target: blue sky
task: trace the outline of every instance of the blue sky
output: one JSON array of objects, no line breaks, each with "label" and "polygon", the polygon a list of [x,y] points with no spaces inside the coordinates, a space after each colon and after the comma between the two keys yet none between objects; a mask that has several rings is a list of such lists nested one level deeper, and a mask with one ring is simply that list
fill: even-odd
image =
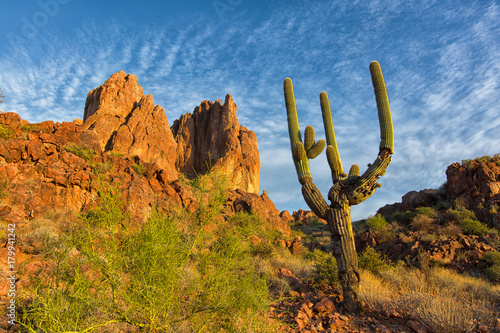
[{"label": "blue sky", "polygon": [[[324,137],[318,94],[324,90],[329,94],[341,157],[346,170],[355,162],[363,170],[378,154],[379,134],[376,106],[368,68],[370,61],[378,60],[383,70],[392,108],[395,134],[395,154],[385,176],[380,179],[382,186],[371,198],[352,209],[353,220],[374,214],[380,206],[399,201],[407,191],[438,187],[445,182],[445,168],[455,161],[500,153],[500,5],[495,1],[400,0],[346,1],[252,1],[248,0],[168,1],[144,1],[42,0],[37,1],[1,1],[0,11],[0,85],[5,96],[4,111],[16,112],[31,122],[48,120],[67,121],[82,117],[87,93],[101,84],[114,73],[122,70],[136,75],[146,94],[153,94],[156,103],[164,107],[170,124],[183,113],[191,112],[203,100],[223,99],[230,93],[237,104],[240,123],[257,133],[261,162],[261,191],[265,189],[280,211],[306,209],[291,159],[282,86],[285,77],[293,79],[301,128],[312,124],[318,137]],[[325,153],[310,163],[313,179],[325,196],[332,184]]]}]

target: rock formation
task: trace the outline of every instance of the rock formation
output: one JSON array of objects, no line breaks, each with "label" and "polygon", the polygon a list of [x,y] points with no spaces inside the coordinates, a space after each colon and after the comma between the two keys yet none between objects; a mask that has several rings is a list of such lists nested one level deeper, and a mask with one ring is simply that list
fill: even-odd
[{"label": "rock formation", "polygon": [[[119,185],[119,189],[129,208],[140,215],[144,209],[150,209],[156,203],[165,208],[175,205],[192,210],[197,206],[193,197],[187,194],[187,188],[169,180],[170,176],[166,170],[149,163],[129,157],[114,156],[100,151],[101,142],[95,133],[85,129],[73,122],[55,123],[49,120],[38,124],[30,124],[14,113],[0,114],[0,125],[10,129],[13,133],[11,138],[0,140],[0,170],[1,190],[6,194],[0,211],[4,220],[21,221],[26,218],[37,217],[49,210],[67,209],[79,212],[95,199],[98,179],[106,174],[111,182]],[[143,165],[145,174],[139,174],[131,167],[138,163]]]},{"label": "rock formation", "polygon": [[219,99],[213,103],[209,101],[202,102],[193,112],[181,116],[179,120],[174,121],[172,129],[177,145],[177,155],[176,166],[179,171],[189,176],[205,173],[211,168],[229,176],[232,189],[241,189],[247,192],[254,193],[259,193],[259,179],[260,161],[255,133],[240,125],[236,116],[237,107],[231,96],[227,94],[223,106]]},{"label": "rock formation", "polygon": [[222,172],[228,176],[232,188],[254,193],[259,192],[259,179],[260,161],[255,133],[240,125],[236,116],[237,107],[230,95],[226,96],[224,105],[218,100],[214,103],[207,101],[202,102],[192,113],[185,114],[170,127],[163,108],[155,105],[151,95],[144,95],[142,87],[138,84],[136,76],[121,71],[112,75],[105,83],[88,94],[84,112],[83,127],[92,131],[98,137],[102,151],[112,151],[130,156],[138,156],[142,161],[155,164],[165,170],[167,179],[171,181],[178,178],[177,170],[192,177],[196,174],[204,174],[211,168]]},{"label": "rock formation", "polygon": [[167,180],[177,180],[177,172],[175,168],[176,150],[176,144],[170,129],[164,109],[160,106],[155,106],[152,95],[144,95],[142,87],[138,84],[136,76],[121,71],[114,74],[101,86],[89,92],[85,106],[83,127],[95,133],[99,140],[101,149],[105,151],[112,151],[130,156],[136,155],[142,160],[148,163],[155,163],[160,168],[165,170]]},{"label": "rock formation", "polygon": [[460,198],[466,206],[476,206],[480,204],[489,205],[500,203],[500,157],[496,157],[489,159],[485,159],[485,161],[475,160],[467,161],[464,164],[454,163],[447,168],[446,173],[447,177],[446,190],[451,198]]}]

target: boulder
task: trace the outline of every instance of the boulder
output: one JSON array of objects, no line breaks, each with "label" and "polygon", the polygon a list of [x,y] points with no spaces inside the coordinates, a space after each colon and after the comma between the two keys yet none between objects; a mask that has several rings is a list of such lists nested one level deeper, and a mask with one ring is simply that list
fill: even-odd
[{"label": "boulder", "polygon": [[260,161],[255,133],[240,125],[236,116],[237,107],[230,95],[226,95],[225,102],[221,106],[221,100],[216,100],[214,104],[210,101],[204,101],[194,109],[193,113],[188,113],[181,116],[179,120],[174,121],[171,129],[174,135],[177,146],[176,166],[179,171],[189,176],[206,173],[211,169],[220,171],[228,177],[232,189],[240,189],[246,192],[259,194],[259,183]]}]

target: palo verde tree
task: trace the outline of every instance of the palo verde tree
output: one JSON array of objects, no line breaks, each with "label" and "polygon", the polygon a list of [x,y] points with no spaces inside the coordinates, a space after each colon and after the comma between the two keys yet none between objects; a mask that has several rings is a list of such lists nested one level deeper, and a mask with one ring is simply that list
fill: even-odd
[{"label": "palo verde tree", "polygon": [[[345,305],[348,311],[355,312],[362,310],[358,296],[360,275],[358,269],[358,263],[351,223],[350,206],[359,204],[372,195],[376,189],[381,186],[376,180],[383,175],[390,162],[394,147],[392,118],[385,84],[379,62],[374,61],[369,65],[376,98],[381,135],[379,153],[374,163],[369,165],[367,169],[361,177],[358,165],[352,165],[348,175],[344,173],[336,141],[328,96],[325,92],[321,92],[320,100],[326,137],[326,144],[323,139],[316,142],[313,126],[307,126],[302,140],[298,119],[292,82],[290,78],[284,80],[284,91],[290,140],[293,159],[304,199],[312,211],[319,217],[327,220],[334,245],[333,254],[337,262],[339,278],[342,286]],[[316,186],[313,182],[309,167],[309,160],[318,156],[326,145],[327,158],[332,174],[333,185],[328,194],[329,206]]]}]

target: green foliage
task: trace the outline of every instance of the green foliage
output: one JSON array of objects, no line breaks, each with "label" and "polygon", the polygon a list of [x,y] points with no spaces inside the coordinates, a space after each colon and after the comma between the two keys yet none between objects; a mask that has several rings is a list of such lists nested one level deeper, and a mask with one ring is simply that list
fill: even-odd
[{"label": "green foliage", "polygon": [[93,156],[97,153],[95,151],[76,144],[71,144],[64,147],[64,150],[74,154],[88,161],[92,160]]},{"label": "green foliage", "polygon": [[487,251],[482,258],[484,260],[488,262],[489,264],[494,265],[500,265],[500,252],[496,251]]},{"label": "green foliage", "polygon": [[387,224],[387,222],[385,218],[379,214],[376,214],[375,216],[368,218],[367,222],[366,222],[370,229],[376,231],[380,231],[386,228]]},{"label": "green foliage", "polygon": [[331,253],[326,253],[318,249],[314,249],[314,251],[310,254],[311,258],[314,262],[315,270],[313,274],[313,279],[316,281],[328,284],[335,283],[339,283],[338,273],[338,269],[336,260]]},{"label": "green foliage", "polygon": [[21,126],[21,130],[23,133],[27,133],[36,132],[40,130],[40,125],[38,124],[26,124],[28,125],[23,125]]},{"label": "green foliage", "polygon": [[9,125],[4,124],[0,124],[0,140],[3,140],[15,138],[16,134],[13,128]]},{"label": "green foliage", "polygon": [[251,255],[254,256],[258,256],[262,258],[267,259],[271,258],[276,254],[276,250],[274,246],[270,243],[268,242],[262,242],[255,244],[251,245],[250,250]]},{"label": "green foliage", "polygon": [[396,211],[392,214],[391,215],[389,219],[391,221],[396,221],[404,225],[408,225],[411,221],[414,215],[414,213],[410,211],[398,211],[400,210]]},{"label": "green foliage", "polygon": [[93,171],[98,175],[103,175],[110,171],[113,168],[113,164],[108,162],[105,162],[101,163],[96,163],[92,165]]},{"label": "green foliage", "polygon": [[358,262],[359,268],[369,271],[374,274],[378,274],[381,272],[392,268],[392,265],[389,259],[385,256],[383,257],[378,253],[372,247],[368,246],[362,253],[358,255]]},{"label": "green foliage", "polygon": [[[54,262],[47,274],[32,275],[36,282],[31,297],[33,302],[24,305],[20,318],[22,324],[28,331],[45,332],[77,331],[82,332],[101,331],[182,332],[275,332],[276,328],[272,327],[261,320],[261,314],[268,307],[267,280],[256,273],[249,243],[243,230],[251,228],[251,224],[256,218],[239,216],[240,223],[227,229],[227,224],[218,227],[221,236],[208,243],[204,242],[207,223],[218,223],[212,214],[221,210],[220,200],[225,185],[207,181],[216,181],[215,177],[204,177],[195,181],[194,193],[207,199],[199,201],[200,209],[193,215],[183,211],[177,215],[163,215],[153,210],[148,220],[138,228],[126,230],[127,214],[116,186],[100,181],[97,187],[98,198],[94,207],[80,217],[80,226],[71,230],[69,237],[47,244],[52,249],[46,253]],[[180,228],[185,220],[189,221],[190,229]]]},{"label": "green foliage", "polygon": [[455,209],[449,209],[446,213],[446,219],[449,221],[456,222],[461,228],[464,234],[483,235],[493,233],[497,233],[497,231],[493,229],[488,228],[488,226],[478,220],[473,212],[460,205]]},{"label": "green foliage", "polygon": [[487,275],[490,280],[494,282],[500,282],[500,252],[494,251],[488,251],[483,257],[482,259],[486,261],[490,266],[485,269]]},{"label": "green foliage", "polygon": [[125,209],[125,205],[119,193],[118,184],[110,184],[99,179],[96,184],[97,196],[95,205],[87,211],[82,214],[81,218],[87,222],[94,226],[103,227],[107,226],[108,227],[114,226],[122,224],[128,220],[128,215]]},{"label": "green foliage", "polygon": [[464,233],[464,234],[477,235],[483,235],[492,233],[496,232],[492,230],[486,225],[477,220],[468,218],[467,219],[463,219],[458,221],[458,223],[461,227]]},{"label": "green foliage", "polygon": [[424,215],[431,218],[436,218],[437,214],[437,212],[435,208],[429,207],[417,207],[415,210],[415,215]]},{"label": "green foliage", "polygon": [[131,165],[131,168],[138,174],[142,175],[146,175],[147,171],[144,165],[141,163],[139,164],[135,163]]},{"label": "green foliage", "polygon": [[109,151],[106,153],[110,156],[119,157],[125,157],[125,154],[113,151]]}]

